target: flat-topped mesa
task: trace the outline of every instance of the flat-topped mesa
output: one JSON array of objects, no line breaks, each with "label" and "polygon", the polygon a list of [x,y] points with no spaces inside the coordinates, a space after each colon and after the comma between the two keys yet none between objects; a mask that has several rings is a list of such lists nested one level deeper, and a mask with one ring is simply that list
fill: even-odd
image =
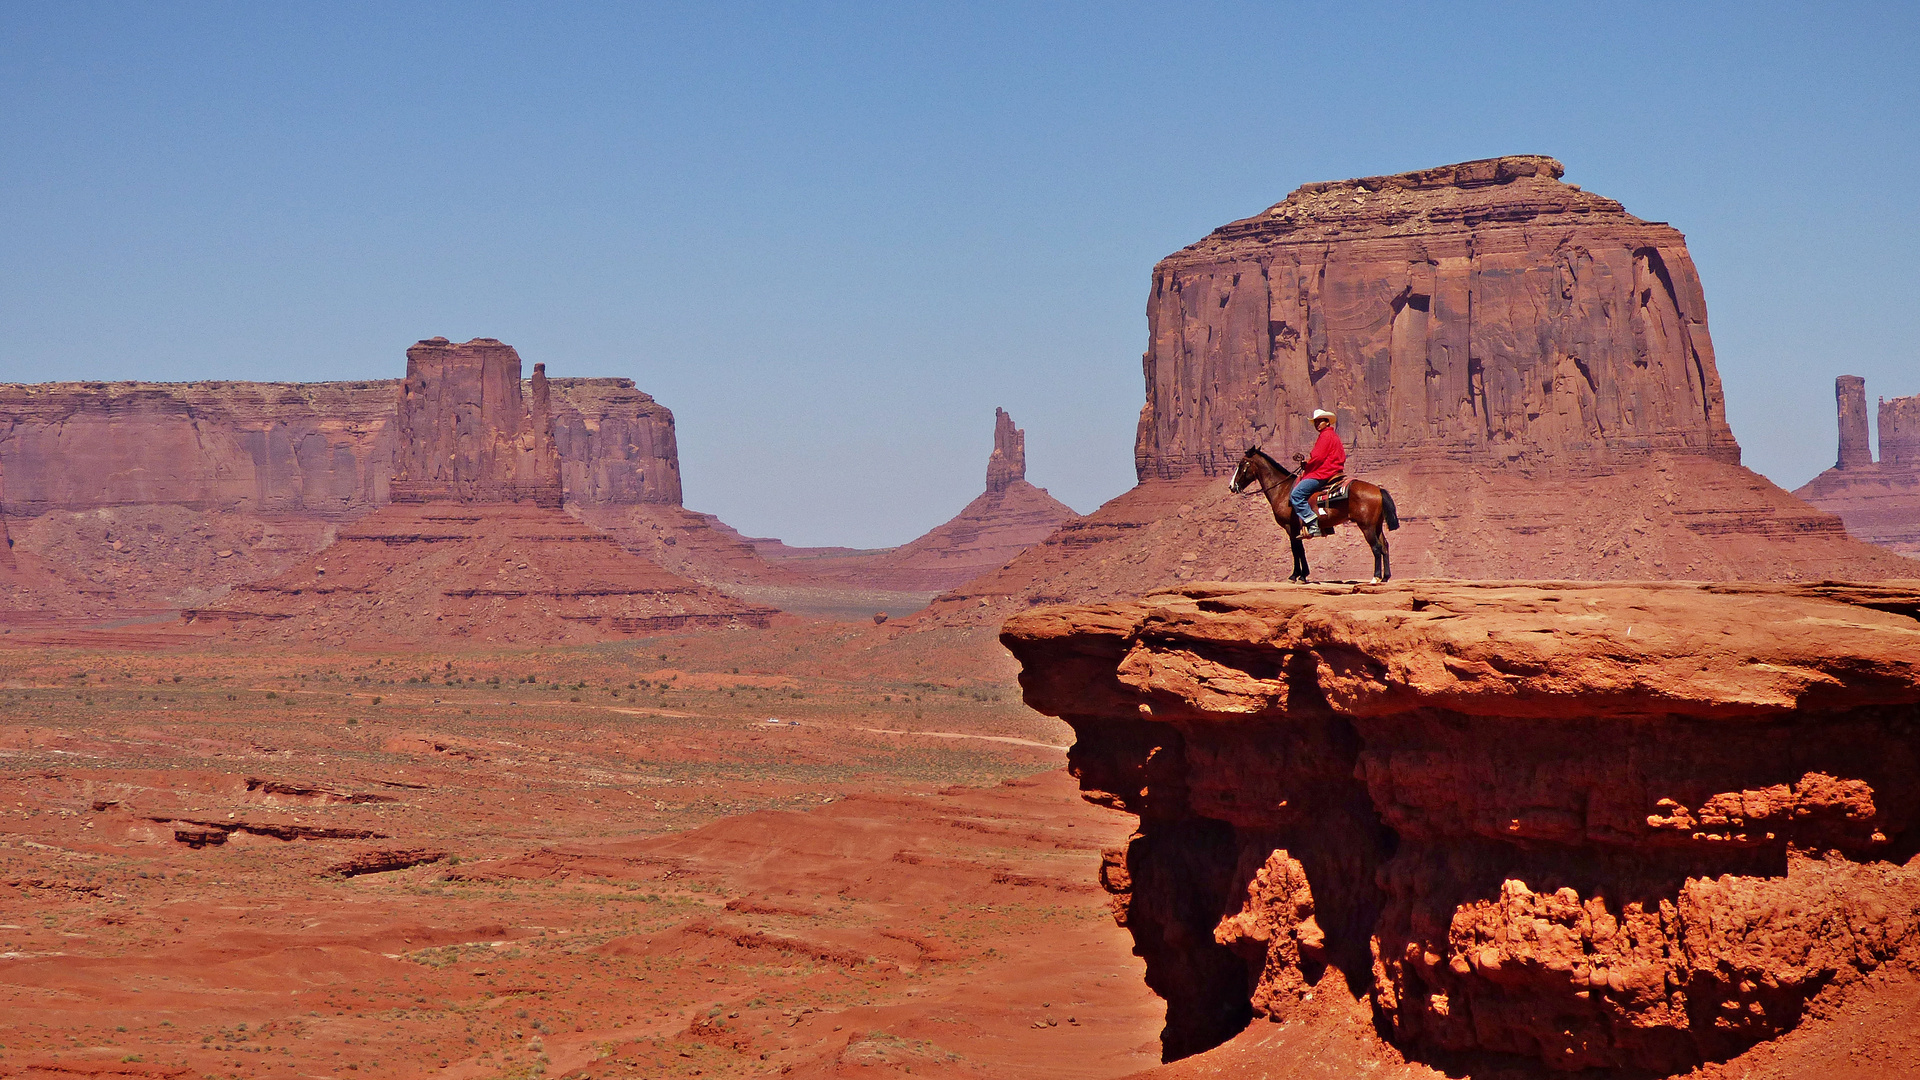
[{"label": "flat-topped mesa", "polygon": [[[146,504],[348,521],[387,501],[401,379],[295,383],[211,381],[173,383],[119,382],[0,384],[0,458],[11,471],[5,504],[16,518]],[[561,378],[548,383],[567,503],[577,506],[680,504],[681,486],[672,412],[624,378]]]},{"label": "flat-topped mesa", "polygon": [[1256,1016],[1315,1025],[1334,995],[1359,994],[1384,1036],[1410,1057],[1479,1075],[1598,1069],[1666,1076],[1733,1056],[1802,1024],[1829,1023],[1848,993],[1902,987],[1920,958],[1920,687],[1920,581],[1868,585],[1832,582],[1803,586],[1532,582],[1428,582],[1374,587],[1199,583],[1110,604],[1033,609],[1007,620],[1000,638],[1019,660],[1026,704],[1074,727],[1068,765],[1089,800],[1140,816],[1129,847],[1107,853],[1101,876],[1168,1012],[1163,1044],[1171,1058],[1211,1048]]},{"label": "flat-topped mesa", "polygon": [[1002,408],[996,407],[994,446],[989,458],[986,477],[986,492],[993,493],[1005,491],[1012,482],[1025,479],[1024,430],[1016,427],[1009,414]]},{"label": "flat-topped mesa", "polygon": [[1226,473],[1249,444],[1283,454],[1306,447],[1315,408],[1333,410],[1350,449],[1367,466],[1436,459],[1583,469],[1634,462],[1663,451],[1738,462],[1739,451],[1727,424],[1701,284],[1679,231],[1629,215],[1619,203],[1561,182],[1562,166],[1550,157],[1510,156],[1387,176],[1304,185],[1263,213],[1227,225],[1157,264],[1148,308],[1150,343],[1144,358],[1146,396],[1135,446],[1140,479]]},{"label": "flat-topped mesa", "polygon": [[1874,461],[1869,436],[1864,377],[1843,375],[1837,377],[1835,389],[1839,438],[1836,468],[1848,468],[1873,465]]},{"label": "flat-topped mesa", "polygon": [[460,345],[438,337],[419,342],[407,350],[407,373],[400,387],[391,499],[398,504],[444,501],[475,503],[527,502],[558,509],[563,501],[550,395],[542,365],[536,365],[527,394],[522,392],[521,360],[514,348],[491,338],[476,338]]}]

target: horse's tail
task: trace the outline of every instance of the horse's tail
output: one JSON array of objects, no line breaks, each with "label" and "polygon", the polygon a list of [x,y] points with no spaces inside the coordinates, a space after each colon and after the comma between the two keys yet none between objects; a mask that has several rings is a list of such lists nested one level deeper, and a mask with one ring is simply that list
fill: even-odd
[{"label": "horse's tail", "polygon": [[1381,496],[1385,521],[1389,530],[1397,530],[1400,526],[1396,508],[1393,498],[1386,489],[1380,488]]}]

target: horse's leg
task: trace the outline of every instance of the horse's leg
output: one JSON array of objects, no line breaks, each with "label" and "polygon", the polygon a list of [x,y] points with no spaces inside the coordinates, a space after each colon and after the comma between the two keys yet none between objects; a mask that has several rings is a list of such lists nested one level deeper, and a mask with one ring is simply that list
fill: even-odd
[{"label": "horse's leg", "polygon": [[1289,580],[1304,583],[1308,580],[1310,574],[1302,538],[1298,530],[1290,530],[1289,534],[1294,562],[1294,568]]},{"label": "horse's leg", "polygon": [[1366,532],[1366,536],[1374,555],[1375,565],[1373,583],[1383,583],[1389,580],[1391,576],[1388,540],[1382,521],[1376,520]]}]

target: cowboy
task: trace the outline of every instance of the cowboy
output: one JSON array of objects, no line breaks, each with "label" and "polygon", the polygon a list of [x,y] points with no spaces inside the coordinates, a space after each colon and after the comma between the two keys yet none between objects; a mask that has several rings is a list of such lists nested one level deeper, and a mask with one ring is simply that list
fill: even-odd
[{"label": "cowboy", "polygon": [[1323,409],[1316,409],[1310,418],[1319,435],[1303,465],[1301,478],[1292,489],[1290,501],[1308,537],[1330,535],[1320,527],[1316,515],[1309,505],[1309,497],[1343,472],[1346,459],[1344,445],[1334,429],[1335,415]]}]

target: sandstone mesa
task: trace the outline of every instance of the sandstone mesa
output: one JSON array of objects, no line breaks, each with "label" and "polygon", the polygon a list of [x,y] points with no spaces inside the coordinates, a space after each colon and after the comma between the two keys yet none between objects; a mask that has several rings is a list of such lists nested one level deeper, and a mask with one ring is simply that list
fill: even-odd
[{"label": "sandstone mesa", "polygon": [[691,627],[766,626],[773,612],[679,577],[618,546],[613,537],[565,515],[549,383],[538,364],[524,393],[517,351],[491,338],[456,345],[437,337],[412,346],[399,396],[390,502],[342,529],[331,545],[277,577],[241,584],[220,604],[186,609],[184,619],[248,638],[333,644],[450,641],[533,644],[637,635]]}]

